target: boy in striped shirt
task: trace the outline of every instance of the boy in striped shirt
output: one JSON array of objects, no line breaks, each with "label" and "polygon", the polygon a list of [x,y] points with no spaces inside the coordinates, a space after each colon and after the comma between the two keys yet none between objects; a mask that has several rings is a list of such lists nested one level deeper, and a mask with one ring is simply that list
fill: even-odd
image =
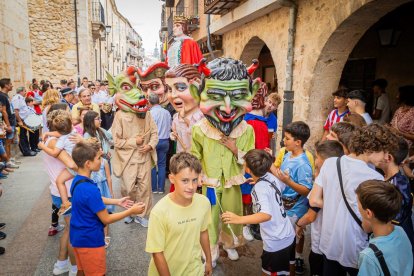
[{"label": "boy in striped shirt", "polygon": [[347,107],[347,89],[340,88],[332,94],[334,97],[334,107],[335,109],[330,112],[325,123],[324,127],[324,131],[323,135],[322,140],[326,140],[326,137],[329,133],[330,128],[331,130],[332,125],[338,122],[341,122],[345,116],[345,115],[349,113],[349,111]]}]

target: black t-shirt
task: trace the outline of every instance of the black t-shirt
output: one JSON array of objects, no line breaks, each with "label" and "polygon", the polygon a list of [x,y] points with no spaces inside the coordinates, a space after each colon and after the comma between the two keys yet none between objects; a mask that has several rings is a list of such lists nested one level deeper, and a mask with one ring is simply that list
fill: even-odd
[{"label": "black t-shirt", "polygon": [[8,119],[11,126],[15,126],[16,124],[16,118],[14,112],[12,112],[11,107],[10,101],[9,100],[8,95],[2,92],[0,92],[0,101],[3,105],[3,108],[7,108],[6,109],[8,115]]}]

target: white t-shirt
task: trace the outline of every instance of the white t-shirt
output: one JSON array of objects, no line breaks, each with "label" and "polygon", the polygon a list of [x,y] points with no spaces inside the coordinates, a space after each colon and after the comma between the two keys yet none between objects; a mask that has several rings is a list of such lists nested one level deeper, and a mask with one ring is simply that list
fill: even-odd
[{"label": "white t-shirt", "polygon": [[72,131],[70,134],[64,135],[58,138],[58,140],[55,146],[55,147],[59,149],[64,150],[70,155],[72,155],[72,152],[75,145],[75,143],[69,140],[69,138],[71,135],[75,135],[77,134],[76,130],[72,130]]},{"label": "white t-shirt", "polygon": [[381,116],[378,120],[374,120],[375,123],[384,124],[388,123],[390,118],[390,107],[388,95],[386,93],[382,93],[377,99],[376,102],[376,106],[374,106],[374,112],[375,110],[375,109],[380,110],[381,110]]},{"label": "white t-shirt", "polygon": [[[317,212],[317,215],[315,220],[311,225],[311,249],[314,253],[322,255],[322,253],[319,248],[320,240],[320,236],[322,225],[322,223],[323,209],[322,209],[314,207],[310,207],[312,210],[313,208],[315,212]],[[312,191],[308,194],[308,199],[310,198]],[[319,211],[317,211],[314,209],[319,209]]]},{"label": "white t-shirt", "polygon": [[270,173],[266,173],[253,187],[251,194],[253,202],[253,209],[254,213],[264,213],[271,216],[271,220],[266,222],[260,223],[260,231],[263,242],[263,249],[268,252],[275,252],[283,249],[289,246],[293,243],[295,237],[295,233],[291,223],[283,206],[282,199],[282,192],[285,188],[285,184]]},{"label": "white t-shirt", "polygon": [[360,114],[364,119],[368,126],[369,125],[373,123],[373,121],[371,117],[368,113],[364,112],[366,113]]},{"label": "white t-shirt", "polygon": [[[322,166],[319,174],[314,183],[323,189],[323,214],[319,248],[324,255],[330,260],[338,261],[343,266],[357,268],[359,253],[368,246],[367,236],[351,215],[346,206],[342,195],[338,177],[336,163],[337,157],[327,158]],[[357,216],[361,219],[357,204],[356,188],[363,182],[367,180],[384,180],[383,176],[368,166],[368,164],[358,159],[352,158],[344,155],[341,159],[341,170],[345,195],[349,204]]]}]

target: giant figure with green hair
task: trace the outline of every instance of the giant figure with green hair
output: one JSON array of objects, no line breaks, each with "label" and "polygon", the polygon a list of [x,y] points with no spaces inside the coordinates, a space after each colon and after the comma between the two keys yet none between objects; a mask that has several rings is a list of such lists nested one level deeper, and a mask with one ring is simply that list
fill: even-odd
[{"label": "giant figure with green hair", "polygon": [[[157,127],[149,111],[148,102],[140,88],[137,85],[137,73],[139,69],[129,66],[126,71],[114,77],[108,73],[109,89],[111,96],[115,95],[115,103],[118,107],[112,127],[112,131],[114,142],[114,146],[113,169],[114,175],[121,178],[121,193],[123,197],[128,196],[135,202],[143,202],[146,204],[145,211],[140,217],[136,217],[135,221],[145,227],[147,226],[147,220],[143,217],[149,215],[152,206],[151,183],[151,170],[156,161],[156,155],[155,148],[158,142]],[[132,218],[127,218],[125,222],[132,222]]]},{"label": "giant figure with green hair", "polygon": [[204,60],[198,65],[202,75],[201,85],[194,81],[190,86],[191,94],[199,103],[199,108],[206,117],[192,127],[192,140],[191,153],[201,160],[203,171],[202,179],[203,193],[209,198],[212,205],[212,222],[208,228],[213,262],[213,266],[219,256],[218,247],[218,241],[221,240],[223,247],[227,252],[231,260],[238,260],[237,250],[233,249],[244,243],[242,232],[242,225],[222,225],[220,230],[220,213],[229,211],[239,215],[243,215],[242,198],[240,185],[246,181],[243,166],[244,162],[243,157],[248,151],[254,148],[254,133],[252,127],[243,120],[244,114],[252,110],[251,101],[259,87],[260,79],[252,80],[251,75],[258,66],[257,60],[248,69],[241,61],[228,58],[217,58],[206,65]]}]

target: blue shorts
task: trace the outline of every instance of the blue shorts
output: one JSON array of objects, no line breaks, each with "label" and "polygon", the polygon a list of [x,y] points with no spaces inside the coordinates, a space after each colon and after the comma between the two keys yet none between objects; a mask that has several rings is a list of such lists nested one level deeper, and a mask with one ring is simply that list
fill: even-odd
[{"label": "blue shorts", "polygon": [[12,130],[10,133],[6,132],[6,139],[10,140],[14,138],[15,134],[16,127],[15,126],[11,126]]},{"label": "blue shorts", "polygon": [[[56,197],[58,196],[51,195],[52,197],[52,203],[59,209],[61,208],[62,202],[62,201],[61,197]],[[71,210],[70,210],[63,216],[69,216],[71,214]],[[70,203],[71,202],[71,198],[69,198]]]},{"label": "blue shorts", "polygon": [[3,139],[0,139],[0,155],[4,155],[6,153],[3,142]]}]

